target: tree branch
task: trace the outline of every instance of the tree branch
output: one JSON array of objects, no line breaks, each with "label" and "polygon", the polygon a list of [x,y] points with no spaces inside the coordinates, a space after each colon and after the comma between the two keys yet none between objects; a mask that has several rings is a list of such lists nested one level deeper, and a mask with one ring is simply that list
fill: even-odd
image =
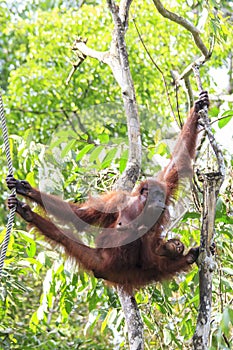
[{"label": "tree branch", "polygon": [[127,27],[128,29],[128,24],[129,12],[130,6],[133,0],[121,0],[119,8],[119,17],[121,20],[121,21],[126,33]]},{"label": "tree branch", "polygon": [[[215,140],[214,136],[211,130],[208,115],[208,110],[206,106],[204,109],[199,112],[200,118],[209,141],[217,159],[218,171],[210,173],[199,174],[199,180],[203,182],[203,197],[202,220],[201,234],[200,251],[198,262],[199,263],[200,301],[199,311],[197,320],[196,329],[193,338],[193,350],[207,350],[209,347],[209,340],[211,316],[212,300],[212,275],[215,268],[215,262],[211,253],[211,246],[214,236],[215,214],[217,200],[220,188],[224,178],[225,172],[223,155]],[[202,91],[202,86],[199,71],[199,66],[194,66],[193,68],[199,91]]]},{"label": "tree branch", "polygon": [[128,331],[128,335],[130,350],[143,350],[144,348],[143,322],[141,318],[140,312],[134,296],[130,295],[122,290],[122,288],[117,288],[118,294],[125,317],[127,325]]},{"label": "tree branch", "polygon": [[215,262],[211,254],[210,249],[214,234],[215,209],[219,188],[219,173],[210,173],[208,174],[202,174],[198,179],[203,181],[203,198],[202,221],[200,251],[198,262],[199,268],[199,292],[200,302],[196,328],[193,338],[193,350],[205,350],[209,349],[209,342],[210,328],[212,304],[212,276],[215,269]]},{"label": "tree branch", "polygon": [[[217,143],[215,139],[215,137],[211,129],[210,122],[208,116],[208,110],[206,106],[204,109],[199,112],[200,116],[201,123],[203,123],[203,127],[208,137],[211,146],[215,154],[217,160],[219,176],[221,177],[221,181],[222,181],[219,185],[219,189],[220,188],[223,181],[225,176],[225,169],[224,158],[221,149]],[[201,82],[199,71],[199,66],[194,64],[193,68],[194,74],[195,75],[199,91],[202,91],[203,89]]]},{"label": "tree branch", "polygon": [[[106,52],[100,52],[87,47],[86,43],[80,38],[76,39],[73,46],[73,50],[77,51],[78,56],[81,53],[85,55],[96,59],[109,65],[116,80],[121,88],[123,101],[127,119],[128,134],[129,142],[129,157],[126,168],[116,185],[119,188],[131,191],[140,173],[141,161],[141,144],[139,120],[137,107],[134,87],[129,66],[128,55],[124,38],[128,23],[128,17],[130,5],[133,0],[121,0],[119,10],[114,1],[107,0],[114,22],[114,30],[110,50]],[[123,23],[121,20],[122,17]]]},{"label": "tree branch", "polygon": [[[107,0],[108,5],[114,22],[114,28],[110,50],[106,52],[100,52],[87,47],[86,43],[79,37],[75,42],[72,49],[77,52],[78,57],[82,54],[96,59],[108,65],[111,69],[113,74],[121,89],[127,121],[129,145],[129,157],[125,171],[117,182],[115,187],[130,191],[132,190],[139,176],[141,165],[141,146],[140,127],[134,86],[130,70],[125,40],[125,35],[128,25],[129,10],[132,0],[120,0],[119,9],[114,0]],[[128,336],[131,350],[144,350],[143,329],[143,324],[141,319],[139,310],[134,297],[124,292],[121,288],[117,288],[118,294],[125,316],[128,328]]]},{"label": "tree branch", "polygon": [[185,89],[187,93],[189,101],[189,111],[191,108],[194,104],[194,98],[192,89],[190,81],[188,75],[184,80],[185,85]]},{"label": "tree branch", "polygon": [[[176,85],[179,85],[181,80],[183,79],[187,81],[187,79],[192,72],[193,66],[194,64],[199,66],[203,64],[208,60],[209,60],[212,54],[214,44],[214,40],[212,40],[210,50],[208,50],[201,38],[200,35],[200,31],[190,22],[184,18],[180,16],[175,13],[168,10],[163,6],[160,0],[153,0],[155,6],[160,14],[164,17],[182,26],[189,31],[192,35],[195,43],[197,47],[198,47],[202,54],[202,56],[198,58],[193,62],[187,66],[177,79],[176,81]],[[192,97],[192,93],[191,95],[189,90],[189,95],[191,99]]]},{"label": "tree branch", "polygon": [[[141,144],[139,119],[138,115],[135,92],[129,65],[128,56],[125,41],[125,34],[128,24],[128,17],[130,5],[133,0],[122,0],[120,3],[119,11],[114,1],[110,0],[107,0],[114,22],[114,31],[111,49],[112,55],[117,54],[120,64],[120,72],[122,79],[122,83],[121,87],[123,100],[127,118],[129,145],[129,157],[125,171],[117,182],[115,187],[132,191],[139,174],[141,163]],[[135,298],[122,290],[122,288],[117,288],[118,294],[127,323],[129,344],[131,350],[143,350],[144,348],[143,324]]]},{"label": "tree branch", "polygon": [[164,8],[160,0],[153,0],[154,4],[156,7],[159,13],[164,17],[182,26],[189,31],[192,35],[196,45],[200,50],[204,56],[204,57],[208,57],[210,53],[201,39],[199,30],[191,23],[187,20],[180,16]]}]

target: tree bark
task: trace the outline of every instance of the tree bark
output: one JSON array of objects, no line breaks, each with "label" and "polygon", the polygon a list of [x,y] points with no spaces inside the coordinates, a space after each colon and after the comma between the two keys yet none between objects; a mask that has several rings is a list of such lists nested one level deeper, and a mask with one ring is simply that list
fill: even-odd
[{"label": "tree bark", "polygon": [[200,290],[199,294],[200,298],[200,304],[195,333],[193,337],[193,350],[207,350],[209,347],[209,342],[210,328],[212,304],[212,276],[216,265],[210,249],[214,235],[214,231],[215,211],[217,198],[219,191],[219,182],[220,178],[219,173],[210,173],[201,175],[203,182],[203,204],[202,217],[201,240],[199,262],[199,286]]}]

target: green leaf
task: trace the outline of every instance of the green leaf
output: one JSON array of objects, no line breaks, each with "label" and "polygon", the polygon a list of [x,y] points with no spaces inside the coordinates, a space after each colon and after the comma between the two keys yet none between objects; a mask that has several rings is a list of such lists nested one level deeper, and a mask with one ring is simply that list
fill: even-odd
[{"label": "green leaf", "polygon": [[102,163],[101,168],[103,169],[109,166],[112,162],[117,152],[117,150],[118,149],[114,148],[110,150],[105,157]]},{"label": "green leaf", "polygon": [[201,213],[195,212],[188,212],[183,216],[182,221],[183,221],[185,222],[188,218],[193,219],[199,219],[201,215],[199,214]]},{"label": "green leaf", "polygon": [[69,300],[66,299],[65,302],[65,308],[68,315],[69,315],[72,310],[73,305],[74,305],[73,301]]},{"label": "green leaf", "polygon": [[95,148],[92,152],[89,159],[90,162],[99,161],[98,156],[99,158],[100,153],[103,151],[104,147],[104,146],[101,145],[96,147]]},{"label": "green leaf", "polygon": [[102,323],[101,328],[101,332],[105,332],[104,331],[107,325],[108,326],[112,325],[112,324],[115,320],[117,316],[117,310],[115,309],[110,309],[107,314],[103,322]]},{"label": "green leaf", "polygon": [[83,156],[87,153],[92,149],[93,149],[94,145],[95,144],[89,144],[85,146],[78,152],[78,153],[76,157],[76,161],[78,161],[83,158]]},{"label": "green leaf", "polygon": [[67,155],[69,151],[73,149],[76,142],[76,141],[77,140],[73,139],[69,141],[64,148],[61,153],[61,157],[63,158]]},{"label": "green leaf", "polygon": [[37,243],[33,242],[28,246],[30,247],[27,247],[26,251],[28,255],[29,258],[33,258],[35,256],[36,252],[36,244]]},{"label": "green leaf", "polygon": [[126,150],[124,150],[121,156],[120,160],[119,169],[120,173],[122,173],[124,171],[127,164],[128,156],[128,149]]},{"label": "green leaf", "polygon": [[98,136],[98,137],[101,143],[103,144],[103,143],[107,144],[109,141],[109,135],[105,133],[101,134]]},{"label": "green leaf", "polygon": [[152,321],[150,319],[146,314],[143,314],[143,320],[146,325],[149,329],[154,329],[154,325]]},{"label": "green leaf", "polygon": [[36,332],[38,323],[39,323],[38,314],[37,316],[37,312],[38,311],[34,312],[30,320],[29,326],[32,331],[35,332]]},{"label": "green leaf", "polygon": [[233,116],[233,111],[227,111],[232,113],[230,114],[232,115],[226,114],[230,116],[227,116],[224,118],[218,121],[218,125],[220,129],[226,126],[231,120]]},{"label": "green leaf", "polygon": [[229,116],[231,116],[232,118],[233,114],[233,110],[229,110],[225,111],[222,115],[222,117]]}]

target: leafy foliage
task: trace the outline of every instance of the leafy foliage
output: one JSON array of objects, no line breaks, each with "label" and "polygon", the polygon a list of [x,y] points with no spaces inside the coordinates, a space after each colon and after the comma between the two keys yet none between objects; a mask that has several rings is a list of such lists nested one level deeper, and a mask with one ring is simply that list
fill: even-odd
[{"label": "leafy foliage", "polygon": [[[98,50],[107,50],[111,42],[112,21],[104,1],[85,1],[80,8],[74,1],[44,1],[9,2],[1,1],[0,12],[1,31],[0,36],[1,48],[0,55],[1,81],[10,136],[10,145],[17,177],[29,180],[32,185],[40,184],[43,189],[77,201],[85,199],[90,192],[94,193],[109,190],[125,167],[128,155],[127,128],[119,89],[107,66],[87,58],[72,78],[68,87],[65,83],[75,57],[71,49],[72,43],[79,34],[88,38],[88,45]],[[88,276],[69,261],[64,260],[63,252],[54,251],[34,230],[28,231],[22,222],[17,218],[8,251],[0,292],[0,347],[6,349],[110,349],[125,348],[124,319],[116,294],[102,282]],[[197,267],[171,282],[151,286],[135,294],[146,328],[146,348],[189,349],[194,328],[198,305],[198,282]],[[150,176],[159,170],[169,156],[169,140],[175,135],[170,109],[161,76],[151,62],[141,45],[134,24],[130,19],[127,41],[130,62],[139,106],[143,146],[143,159],[142,176]],[[233,322],[232,294],[233,282],[232,179],[230,172],[217,207],[216,223],[217,267],[214,281],[212,335],[212,349],[231,349],[233,340],[232,326]],[[173,108],[176,112],[176,102],[171,70],[180,72],[199,55],[190,36],[184,29],[161,17],[151,3],[143,1],[134,1],[131,11],[148,49],[163,72],[167,82]],[[203,40],[207,43],[211,36],[216,35],[216,43],[212,59],[202,70],[204,84],[214,97],[218,91],[215,79],[217,75],[226,74],[226,64],[231,56],[232,38],[227,14],[232,5],[226,1],[221,2],[221,10],[217,1],[177,1],[173,2],[163,1],[164,5],[188,19],[201,28]],[[224,143],[232,126],[232,103],[223,101],[213,104],[210,113],[215,131],[226,148],[226,163],[232,168],[231,146]],[[190,207],[182,221],[173,228],[173,234],[182,236],[182,241],[187,245],[194,245],[199,242],[200,214],[194,207]],[[4,184],[0,184],[2,195],[0,210],[0,243],[3,239],[7,214],[5,206],[7,191]],[[180,112],[184,117],[188,107],[185,94],[181,88],[178,95]],[[7,174],[4,146],[0,143],[1,178]],[[211,164],[201,162],[200,166],[204,167]]]}]

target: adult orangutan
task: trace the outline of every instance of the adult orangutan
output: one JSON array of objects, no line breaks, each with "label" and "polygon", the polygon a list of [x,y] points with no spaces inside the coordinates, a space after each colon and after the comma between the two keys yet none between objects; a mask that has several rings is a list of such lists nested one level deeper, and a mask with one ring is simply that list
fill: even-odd
[{"label": "adult orangutan", "polygon": [[[105,279],[113,284],[121,285],[128,290],[139,287],[154,281],[159,281],[169,278],[178,272],[187,270],[191,264],[195,262],[199,253],[199,248],[191,248],[185,256],[184,251],[184,245],[177,239],[164,240],[161,236],[162,232],[169,221],[169,215],[168,206],[173,198],[181,180],[192,175],[192,161],[195,155],[196,143],[198,131],[198,112],[205,106],[210,106],[207,92],[203,91],[190,112],[186,122],[181,131],[169,164],[156,177],[141,182],[132,193],[121,191],[110,192],[97,198],[92,198],[81,204],[68,203],[54,196],[43,193],[31,187],[27,181],[20,181],[10,176],[6,177],[9,189],[16,187],[17,193],[37,203],[46,210],[48,217],[43,217],[32,211],[30,206],[20,201],[14,196],[9,197],[8,204],[10,209],[16,205],[16,210],[21,217],[35,227],[50,241],[63,246],[68,256],[74,258],[85,269],[93,272],[94,276]],[[97,229],[98,226],[99,232],[96,238],[96,246],[92,248],[84,244],[75,232],[83,232]]]}]

